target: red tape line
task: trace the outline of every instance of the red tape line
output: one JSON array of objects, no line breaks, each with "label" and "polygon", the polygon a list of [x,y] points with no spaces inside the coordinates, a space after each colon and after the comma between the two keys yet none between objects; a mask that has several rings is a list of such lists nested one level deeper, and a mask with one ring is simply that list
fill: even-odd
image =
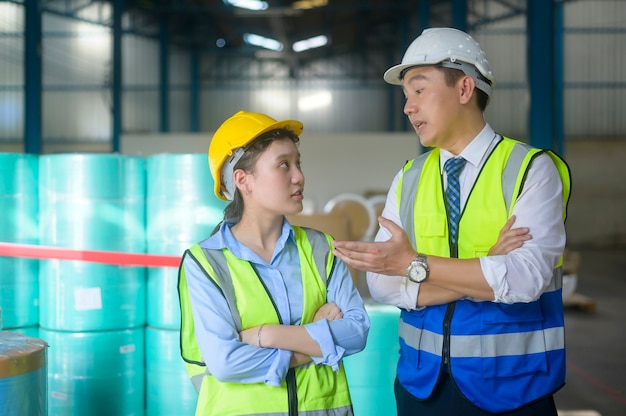
[{"label": "red tape line", "polygon": [[155,255],[139,253],[132,253],[111,251],[89,250],[84,250],[46,246],[0,242],[0,256],[44,259],[75,260],[113,265],[126,266],[163,267],[179,267],[181,260],[181,256],[159,255]]}]

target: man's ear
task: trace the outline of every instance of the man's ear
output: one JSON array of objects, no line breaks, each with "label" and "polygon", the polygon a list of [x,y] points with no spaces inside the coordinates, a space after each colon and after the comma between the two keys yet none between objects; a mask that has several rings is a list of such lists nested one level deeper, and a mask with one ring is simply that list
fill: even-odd
[{"label": "man's ear", "polygon": [[458,84],[459,86],[459,99],[461,104],[465,104],[469,103],[474,95],[475,89],[476,88],[475,81],[471,76],[466,75],[460,79]]}]

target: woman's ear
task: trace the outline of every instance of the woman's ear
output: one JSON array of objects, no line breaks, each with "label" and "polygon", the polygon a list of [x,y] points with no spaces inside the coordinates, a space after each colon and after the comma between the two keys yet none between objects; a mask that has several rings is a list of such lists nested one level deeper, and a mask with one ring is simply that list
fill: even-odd
[{"label": "woman's ear", "polygon": [[236,169],[233,173],[233,180],[236,186],[239,190],[242,195],[248,195],[250,191],[248,181],[248,176],[244,170],[240,169]]}]

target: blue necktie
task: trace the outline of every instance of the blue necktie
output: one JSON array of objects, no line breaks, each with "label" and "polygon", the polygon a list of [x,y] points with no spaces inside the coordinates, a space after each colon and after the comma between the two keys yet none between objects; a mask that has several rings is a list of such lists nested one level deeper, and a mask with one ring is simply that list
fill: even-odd
[{"label": "blue necktie", "polygon": [[458,225],[460,217],[460,192],[459,177],[460,173],[465,166],[466,160],[461,157],[457,158],[452,158],[446,161],[444,168],[447,174],[446,205],[448,213],[448,217],[450,241],[453,245],[457,243]]}]

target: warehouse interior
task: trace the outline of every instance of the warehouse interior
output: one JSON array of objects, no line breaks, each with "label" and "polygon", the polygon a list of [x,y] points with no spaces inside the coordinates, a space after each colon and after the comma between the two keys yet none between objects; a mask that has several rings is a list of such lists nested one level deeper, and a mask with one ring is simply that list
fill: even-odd
[{"label": "warehouse interior", "polygon": [[[221,122],[238,110],[259,111],[278,119],[298,119],[305,125],[300,145],[306,179],[304,212],[290,220],[323,228],[339,239],[371,240],[377,228],[375,218],[392,179],[406,161],[425,151],[403,113],[402,89],[383,82],[383,71],[399,62],[407,46],[424,28],[448,26],[466,30],[483,46],[496,78],[495,94],[484,116],[495,131],[564,156],[573,180],[567,220],[567,250],[564,266],[569,285],[564,295],[567,351],[566,385],[554,396],[560,416],[616,416],[626,414],[626,355],[623,350],[626,229],[626,116],[626,3],[620,0],[232,0],[1,0],[0,5],[0,331],[0,364],[16,333],[45,341],[45,359],[23,378],[0,369],[0,401],[16,397],[12,403],[36,403],[50,415],[193,415],[197,397],[180,358],[177,269],[182,251],[207,236],[221,218],[225,203],[215,198],[206,156],[211,137]],[[393,382],[397,353],[397,310],[368,301],[373,325],[367,349],[345,361],[357,416],[394,415]],[[362,272],[353,271],[353,278],[366,300],[369,295]]]}]

